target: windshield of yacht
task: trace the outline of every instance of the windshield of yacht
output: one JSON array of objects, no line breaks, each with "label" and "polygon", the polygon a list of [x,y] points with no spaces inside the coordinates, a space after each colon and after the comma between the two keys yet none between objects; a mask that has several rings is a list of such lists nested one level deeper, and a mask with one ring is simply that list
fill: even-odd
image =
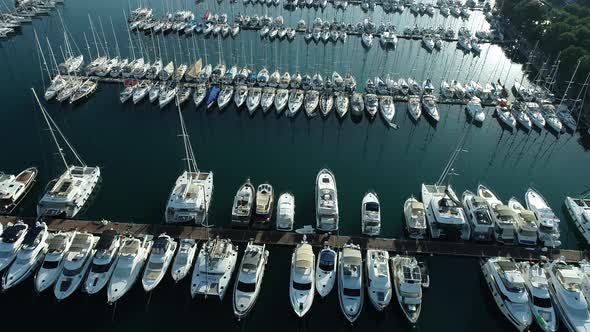
[{"label": "windshield of yacht", "polygon": [[310,283],[303,283],[293,282],[293,288],[297,290],[305,291],[306,290],[310,290],[312,286],[312,284]]},{"label": "windshield of yacht", "polygon": [[379,212],[379,204],[378,204],[374,202],[370,202],[365,205],[367,211],[375,212]]},{"label": "windshield of yacht", "polygon": [[353,297],[360,297],[360,289],[356,289],[344,288],[343,291],[344,296]]},{"label": "windshield of yacht", "polygon": [[112,265],[111,263],[103,264],[95,264],[93,263],[90,270],[91,272],[99,274],[108,272],[109,270]]},{"label": "windshield of yacht", "polygon": [[149,270],[156,270],[158,271],[162,269],[164,264],[161,262],[149,262],[147,268]]},{"label": "windshield of yacht", "polygon": [[254,283],[246,283],[239,281],[237,285],[237,290],[247,293],[253,293],[256,289],[256,284]]},{"label": "windshield of yacht", "polygon": [[64,268],[63,273],[64,276],[68,277],[72,277],[77,275],[81,273],[85,265],[86,264],[82,264],[77,268],[72,270]]},{"label": "windshield of yacht", "polygon": [[552,306],[552,304],[550,298],[541,298],[534,296],[532,296],[533,305],[543,308],[551,308]]}]

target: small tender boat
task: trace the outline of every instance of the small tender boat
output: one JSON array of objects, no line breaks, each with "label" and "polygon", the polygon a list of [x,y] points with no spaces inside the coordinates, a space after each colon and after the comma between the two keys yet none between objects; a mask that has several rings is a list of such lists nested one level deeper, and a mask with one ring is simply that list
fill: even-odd
[{"label": "small tender boat", "polygon": [[148,292],[154,289],[162,280],[174,256],[176,250],[177,244],[171,237],[165,234],[161,234],[154,240],[150,255],[142,277],[142,284],[145,291]]},{"label": "small tender boat", "polygon": [[336,252],[330,247],[326,245],[320,252],[318,256],[317,264],[315,272],[315,287],[319,295],[323,298],[329,294],[334,286],[336,281],[338,257]]}]

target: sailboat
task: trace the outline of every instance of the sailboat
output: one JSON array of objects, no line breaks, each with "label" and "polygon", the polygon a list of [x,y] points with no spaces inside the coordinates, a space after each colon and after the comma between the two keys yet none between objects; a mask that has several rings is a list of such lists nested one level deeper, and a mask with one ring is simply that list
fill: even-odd
[{"label": "sailboat", "polygon": [[207,220],[208,213],[213,191],[213,172],[202,172],[198,169],[189,136],[186,129],[184,120],[179,106],[177,106],[181,127],[181,134],[183,141],[186,154],[187,167],[177,179],[170,195],[167,205],[165,215],[165,219],[167,223],[177,223],[193,221],[196,225],[204,225]]},{"label": "sailboat", "polygon": [[[69,218],[73,218],[82,210],[93,193],[100,179],[100,168],[97,166],[87,166],[61,131],[49,114],[41,104],[34,89],[32,89],[33,93],[42,113],[43,117],[50,129],[51,135],[55,143],[62,161],[64,165],[65,171],[60,177],[53,180],[47,186],[48,190],[43,195],[37,206],[37,216],[63,216]],[[75,157],[77,164],[68,164],[62,148],[56,136],[55,131],[56,131]]]}]

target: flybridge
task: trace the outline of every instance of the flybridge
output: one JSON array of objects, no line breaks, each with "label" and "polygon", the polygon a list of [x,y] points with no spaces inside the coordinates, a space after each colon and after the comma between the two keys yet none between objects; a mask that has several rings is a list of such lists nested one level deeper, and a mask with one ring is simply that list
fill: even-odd
[{"label": "flybridge", "polygon": [[[553,249],[536,247],[509,246],[494,244],[487,244],[472,242],[462,242],[415,240],[388,238],[370,238],[366,237],[324,234],[307,234],[307,242],[314,247],[323,247],[326,243],[333,247],[338,248],[351,241],[364,249],[381,249],[397,253],[482,258],[504,256],[512,257],[517,260],[538,261],[546,257],[551,260],[562,257],[569,262],[577,262],[590,257],[586,251],[562,249]],[[188,238],[198,240],[206,240],[217,236],[229,239],[235,243],[246,243],[252,240],[256,243],[271,245],[288,246],[294,246],[301,242],[301,235],[294,232],[286,232],[234,229],[207,228],[192,226],[109,222],[67,219],[47,219],[46,222],[50,231],[67,231],[76,230],[80,232],[87,232],[100,235],[105,230],[112,229],[121,234],[128,234],[137,236],[146,235],[154,235],[165,233],[174,238]],[[21,218],[10,216],[0,216],[0,223],[5,225],[10,222],[14,223]],[[34,224],[35,218],[22,218],[26,224]]]}]

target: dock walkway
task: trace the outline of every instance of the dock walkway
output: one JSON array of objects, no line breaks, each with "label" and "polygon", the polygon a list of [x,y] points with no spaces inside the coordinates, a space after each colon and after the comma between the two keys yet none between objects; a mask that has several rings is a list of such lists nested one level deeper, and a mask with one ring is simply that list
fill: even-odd
[{"label": "dock walkway", "polygon": [[[509,256],[517,260],[527,260],[536,261],[541,260],[543,256],[552,259],[563,256],[567,262],[577,262],[589,256],[587,251],[563,249],[546,249],[538,247],[508,246],[493,243],[487,244],[472,242],[456,242],[400,239],[390,238],[376,238],[323,234],[307,235],[307,240],[312,246],[321,247],[326,243],[335,248],[341,247],[349,241],[359,245],[364,249],[370,248],[387,250],[393,252],[422,255],[441,256],[451,256],[481,258],[500,256]],[[85,231],[95,234],[101,234],[104,230],[113,229],[122,234],[127,234],[135,236],[166,234],[176,238],[191,238],[197,240],[205,240],[209,237],[219,236],[223,238],[228,238],[235,243],[246,243],[251,240],[261,244],[285,246],[293,246],[300,242],[302,235],[292,232],[283,232],[239,229],[209,228],[190,226],[154,224],[144,224],[113,222],[106,224],[100,221],[91,221],[67,219],[52,219],[47,221],[48,226],[51,231]],[[0,223],[5,224],[21,219],[27,223],[34,223],[34,218],[19,218],[11,216],[0,216]]]}]

